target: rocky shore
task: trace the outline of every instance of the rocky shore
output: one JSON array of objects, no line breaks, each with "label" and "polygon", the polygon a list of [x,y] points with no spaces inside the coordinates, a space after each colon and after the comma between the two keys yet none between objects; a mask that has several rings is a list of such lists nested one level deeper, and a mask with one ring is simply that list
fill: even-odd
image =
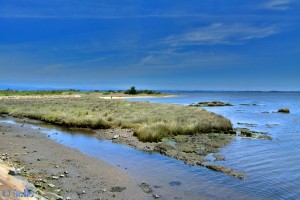
[{"label": "rocky shore", "polygon": [[[156,194],[146,194],[140,186],[123,173],[116,168],[100,160],[86,156],[78,151],[62,145],[48,138],[44,135],[39,133],[39,130],[35,130],[10,124],[0,123],[0,151],[2,163],[14,167],[16,173],[11,175],[19,175],[30,182],[27,186],[31,191],[48,199],[138,199],[153,199]],[[6,186],[5,181],[1,181],[0,189]]]}]

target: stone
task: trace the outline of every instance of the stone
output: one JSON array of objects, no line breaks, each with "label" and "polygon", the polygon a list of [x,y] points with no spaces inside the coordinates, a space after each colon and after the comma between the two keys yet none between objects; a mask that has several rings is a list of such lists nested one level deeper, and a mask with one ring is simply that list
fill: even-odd
[{"label": "stone", "polygon": [[119,137],[119,135],[115,135],[114,134],[113,139],[118,139]]},{"label": "stone", "polygon": [[25,187],[26,187],[26,189],[31,191],[35,193],[37,192],[37,188],[32,184],[31,183],[27,183]]},{"label": "stone", "polygon": [[287,108],[280,108],[278,111],[278,113],[287,113],[285,114],[290,113],[290,110]]},{"label": "stone", "polygon": [[138,186],[147,194],[152,193],[152,190],[150,186],[146,183],[142,183]]},{"label": "stone", "polygon": [[55,176],[52,176],[53,181],[54,180],[58,180],[59,177]]},{"label": "stone", "polygon": [[111,188],[110,191],[111,192],[121,192],[126,189],[126,187],[116,186],[115,186]]},{"label": "stone", "polygon": [[155,200],[156,199],[160,198],[160,196],[156,194],[154,196]]},{"label": "stone", "polygon": [[17,176],[21,174],[17,171],[13,170],[9,170],[8,174],[13,176]]},{"label": "stone", "polygon": [[51,188],[55,188],[55,185],[53,184],[49,184],[47,185]]},{"label": "stone", "polygon": [[54,193],[48,192],[47,192],[43,195],[47,198],[50,199],[59,200],[63,200],[63,197],[58,195]]}]

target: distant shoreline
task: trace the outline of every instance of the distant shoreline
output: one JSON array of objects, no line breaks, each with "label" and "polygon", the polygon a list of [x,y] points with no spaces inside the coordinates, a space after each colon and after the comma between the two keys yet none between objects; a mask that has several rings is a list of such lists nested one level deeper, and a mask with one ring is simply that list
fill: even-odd
[{"label": "distant shoreline", "polygon": [[98,98],[105,99],[133,99],[137,98],[135,99],[144,98],[168,98],[175,97],[178,95],[168,95],[164,96],[108,96],[104,97],[102,96]]}]

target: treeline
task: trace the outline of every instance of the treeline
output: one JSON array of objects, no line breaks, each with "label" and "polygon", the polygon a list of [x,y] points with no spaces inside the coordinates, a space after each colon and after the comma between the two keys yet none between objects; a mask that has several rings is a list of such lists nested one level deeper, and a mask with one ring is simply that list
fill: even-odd
[{"label": "treeline", "polygon": [[[132,86],[130,89],[126,90],[119,90],[115,91],[113,90],[109,90],[102,93],[105,94],[118,93],[131,94],[129,95],[144,94],[161,94],[161,92],[159,92],[151,90],[138,90],[134,87],[136,86]],[[102,91],[96,90],[93,92],[100,92]]]}]

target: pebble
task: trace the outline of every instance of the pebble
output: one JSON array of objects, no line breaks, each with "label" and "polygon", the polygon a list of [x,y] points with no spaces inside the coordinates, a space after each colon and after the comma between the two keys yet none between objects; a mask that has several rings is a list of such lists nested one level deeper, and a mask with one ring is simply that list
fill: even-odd
[{"label": "pebble", "polygon": [[60,176],[61,178],[65,177],[65,175],[61,174]]},{"label": "pebble", "polygon": [[70,172],[66,171],[63,173],[67,174]]},{"label": "pebble", "polygon": [[48,184],[48,185],[50,188],[54,188],[56,186],[52,184]]},{"label": "pebble", "polygon": [[113,139],[118,139],[119,137],[119,135],[115,135],[114,134]]},{"label": "pebble", "polygon": [[156,198],[156,199],[160,198],[160,196],[156,194],[155,193],[154,198]]},{"label": "pebble", "polygon": [[20,175],[20,173],[16,171],[12,170],[9,170],[8,174],[14,176]]},{"label": "pebble", "polygon": [[59,177],[55,176],[52,176],[53,181],[54,180],[58,180]]}]

